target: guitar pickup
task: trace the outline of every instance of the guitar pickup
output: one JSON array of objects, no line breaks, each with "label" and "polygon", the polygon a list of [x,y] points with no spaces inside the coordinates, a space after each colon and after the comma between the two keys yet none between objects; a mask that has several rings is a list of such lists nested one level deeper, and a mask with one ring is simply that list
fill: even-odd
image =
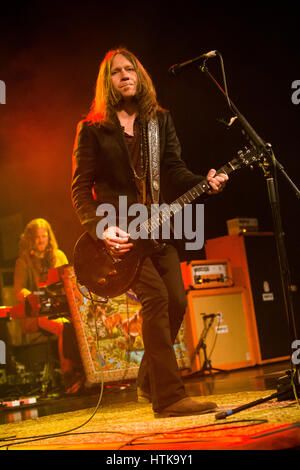
[{"label": "guitar pickup", "polygon": [[[100,285],[104,285],[107,281],[108,280],[104,277],[97,279],[97,283]],[[106,275],[110,276],[114,276],[117,275],[117,270],[114,269],[107,273],[109,274]]]}]

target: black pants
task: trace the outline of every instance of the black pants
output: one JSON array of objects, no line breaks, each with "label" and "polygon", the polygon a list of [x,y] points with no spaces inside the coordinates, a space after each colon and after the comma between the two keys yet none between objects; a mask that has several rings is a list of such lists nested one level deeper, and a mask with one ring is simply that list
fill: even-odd
[{"label": "black pants", "polygon": [[144,354],[137,379],[137,385],[146,391],[151,393],[153,409],[157,411],[187,396],[180,374],[173,345],[182,322],[187,303],[186,296],[182,279],[179,259],[176,249],[171,245],[167,245],[163,251],[145,259],[142,268],[141,273],[133,288],[142,305]]}]

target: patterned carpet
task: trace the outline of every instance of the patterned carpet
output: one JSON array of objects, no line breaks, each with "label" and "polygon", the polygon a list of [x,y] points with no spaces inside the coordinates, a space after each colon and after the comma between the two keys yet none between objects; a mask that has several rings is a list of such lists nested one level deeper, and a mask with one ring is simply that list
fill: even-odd
[{"label": "patterned carpet", "polygon": [[[132,402],[110,405],[102,405],[97,409],[88,409],[49,416],[0,426],[0,449],[47,450],[99,449],[112,450],[176,449],[287,449],[300,447],[300,405],[294,401],[280,402],[274,399],[229,416],[225,419],[217,420],[214,413],[191,417],[154,419],[151,405]],[[200,397],[193,397],[199,401],[216,401],[220,411],[233,409],[270,395],[276,391],[248,392]]]}]

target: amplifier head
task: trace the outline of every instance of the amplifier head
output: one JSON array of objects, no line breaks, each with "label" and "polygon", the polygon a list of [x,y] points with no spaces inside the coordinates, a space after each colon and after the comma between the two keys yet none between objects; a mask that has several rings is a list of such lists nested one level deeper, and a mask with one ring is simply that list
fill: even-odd
[{"label": "amplifier head", "polygon": [[186,290],[195,289],[204,289],[220,287],[228,287],[233,285],[233,282],[231,268],[229,260],[215,260],[205,260],[193,261],[181,263],[182,274],[184,285]]}]

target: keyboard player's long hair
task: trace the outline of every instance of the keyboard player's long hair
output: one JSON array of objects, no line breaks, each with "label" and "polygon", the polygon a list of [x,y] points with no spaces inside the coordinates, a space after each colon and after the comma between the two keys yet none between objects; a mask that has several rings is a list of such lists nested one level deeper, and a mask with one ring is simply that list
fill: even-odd
[{"label": "keyboard player's long hair", "polygon": [[32,267],[36,273],[37,276],[41,274],[38,269],[38,265],[36,256],[34,256],[35,239],[37,235],[38,229],[42,228],[46,230],[48,235],[48,242],[42,262],[43,267],[43,271],[45,272],[54,267],[56,262],[56,254],[58,247],[56,239],[53,231],[50,224],[45,219],[40,218],[34,219],[27,224],[23,233],[20,238],[19,249],[19,256],[25,259],[26,263]]}]

